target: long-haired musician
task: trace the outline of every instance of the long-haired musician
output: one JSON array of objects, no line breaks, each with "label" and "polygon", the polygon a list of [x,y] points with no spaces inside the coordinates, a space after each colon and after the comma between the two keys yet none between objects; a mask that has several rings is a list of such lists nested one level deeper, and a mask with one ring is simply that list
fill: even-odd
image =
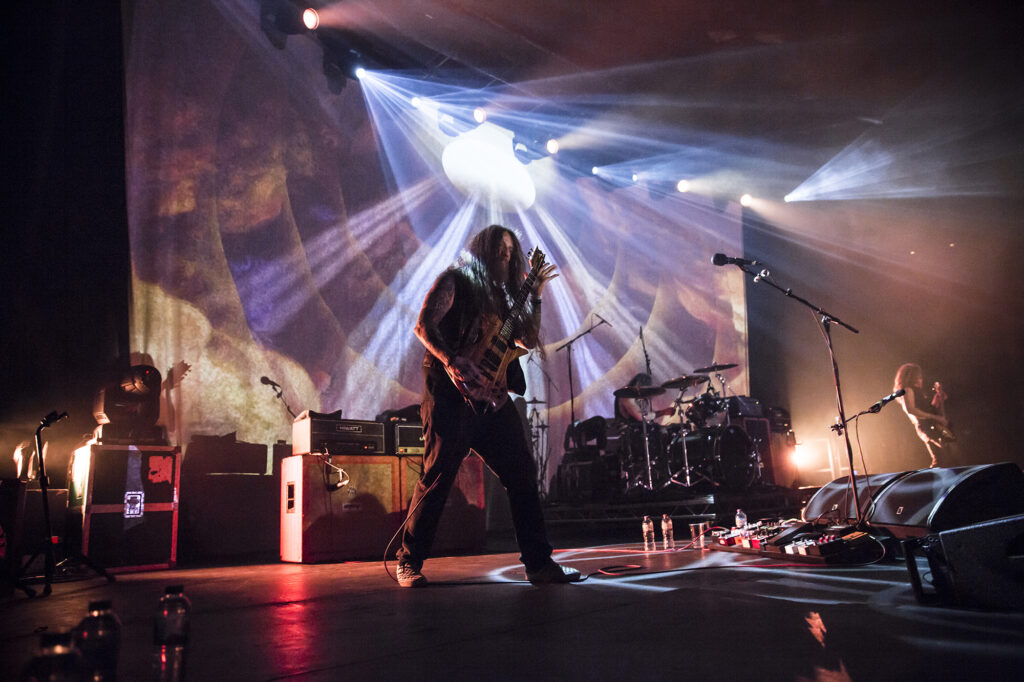
[{"label": "long-haired musician", "polygon": [[935,383],[930,394],[925,391],[922,369],[918,364],[907,363],[900,366],[894,379],[894,392],[904,388],[905,394],[898,399],[909,419],[914,426],[918,436],[925,444],[931,459],[931,467],[951,464],[945,452],[953,438],[945,412],[944,404],[947,397],[938,382]]},{"label": "long-haired musician", "polygon": [[[414,333],[426,348],[424,363],[424,389],[421,408],[425,449],[423,473],[414,490],[398,556],[398,582],[404,587],[418,587],[428,583],[420,569],[428,557],[439,518],[461,463],[471,449],[479,453],[507,490],[516,536],[528,579],[534,583],[570,582],[581,578],[579,572],[562,567],[551,559],[552,547],[548,542],[537,486],[537,477],[521,418],[508,396],[508,392],[525,393],[525,376],[517,358],[510,363],[504,377],[498,377],[498,389],[476,404],[475,388],[486,378],[482,363],[472,359],[509,314],[517,295],[524,303],[521,317],[514,321],[514,337],[527,348],[537,345],[540,325],[542,294],[547,283],[557,275],[553,264],[539,265],[531,280],[526,276],[530,268],[515,233],[501,225],[490,225],[470,239],[463,260],[440,275],[425,298]],[[527,281],[533,282],[531,291],[520,291]],[[528,293],[528,305],[521,296]]]}]

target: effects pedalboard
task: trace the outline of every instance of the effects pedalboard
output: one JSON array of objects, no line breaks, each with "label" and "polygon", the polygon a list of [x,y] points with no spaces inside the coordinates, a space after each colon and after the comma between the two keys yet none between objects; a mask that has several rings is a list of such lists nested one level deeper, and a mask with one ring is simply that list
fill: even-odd
[{"label": "effects pedalboard", "polygon": [[852,564],[869,562],[878,558],[881,544],[865,532],[850,526],[821,526],[810,523],[758,521],[744,527],[713,531],[710,546],[714,550],[736,552],[816,564]]}]

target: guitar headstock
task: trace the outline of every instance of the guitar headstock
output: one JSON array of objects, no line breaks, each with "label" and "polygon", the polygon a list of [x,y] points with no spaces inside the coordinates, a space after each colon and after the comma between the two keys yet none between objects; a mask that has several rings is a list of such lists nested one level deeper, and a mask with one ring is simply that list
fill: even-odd
[{"label": "guitar headstock", "polygon": [[544,264],[546,256],[539,246],[535,246],[529,253],[528,255],[531,265],[531,270],[536,271],[540,269]]}]

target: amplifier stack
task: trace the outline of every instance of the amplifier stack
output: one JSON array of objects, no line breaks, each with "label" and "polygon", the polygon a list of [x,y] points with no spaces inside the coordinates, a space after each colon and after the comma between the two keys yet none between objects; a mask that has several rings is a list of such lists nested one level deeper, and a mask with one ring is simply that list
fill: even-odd
[{"label": "amplifier stack", "polygon": [[[306,563],[382,557],[388,541],[407,516],[411,496],[421,470],[424,447],[422,424],[402,420],[372,421],[341,419],[341,411],[327,414],[305,411],[293,423],[291,456],[281,461],[280,552],[282,561]],[[479,549],[485,540],[486,519],[483,488],[483,464],[477,456],[465,458],[442,517],[434,545],[434,551],[465,551]]]}]

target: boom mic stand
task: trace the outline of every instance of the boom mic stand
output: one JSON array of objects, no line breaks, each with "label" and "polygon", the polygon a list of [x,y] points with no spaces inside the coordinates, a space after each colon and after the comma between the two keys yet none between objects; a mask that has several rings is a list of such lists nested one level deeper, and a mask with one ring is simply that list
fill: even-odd
[{"label": "boom mic stand", "polygon": [[[571,425],[575,425],[574,394],[571,353],[572,349],[572,344],[603,324],[608,324],[605,320],[599,318],[600,322],[593,324],[587,329],[577,335],[554,350],[557,352],[563,349],[567,349],[567,357],[570,397]],[[577,443],[575,429],[571,429],[572,446],[577,449],[580,445]]]},{"label": "boom mic stand", "polygon": [[[859,330],[805,299],[793,293],[791,288],[782,288],[770,279],[770,272],[766,269],[756,272],[744,263],[734,262],[742,271],[752,276],[754,283],[763,282],[789,298],[799,302],[813,311],[823,332],[832,365],[837,404],[839,423],[844,426],[848,421],[845,415],[838,366],[831,335],[831,324],[836,323],[856,334]],[[844,437],[848,459],[850,484],[856,505],[858,528],[862,527],[864,522],[862,506],[857,491],[857,484],[854,472],[854,456],[848,430],[843,427],[842,432]]]},{"label": "boom mic stand", "polygon": [[[48,497],[49,483],[45,468],[41,434],[42,430],[68,417],[67,412],[59,413],[53,411],[41,419],[40,423],[35,432],[35,441],[38,463],[38,478],[41,492],[44,532],[46,533],[44,555],[44,596],[51,595],[55,572],[58,566],[55,560],[51,518]],[[86,557],[65,546],[65,558],[59,566],[64,569],[71,557],[106,578],[108,582],[114,582],[114,577],[100,567],[95,565]]]}]

